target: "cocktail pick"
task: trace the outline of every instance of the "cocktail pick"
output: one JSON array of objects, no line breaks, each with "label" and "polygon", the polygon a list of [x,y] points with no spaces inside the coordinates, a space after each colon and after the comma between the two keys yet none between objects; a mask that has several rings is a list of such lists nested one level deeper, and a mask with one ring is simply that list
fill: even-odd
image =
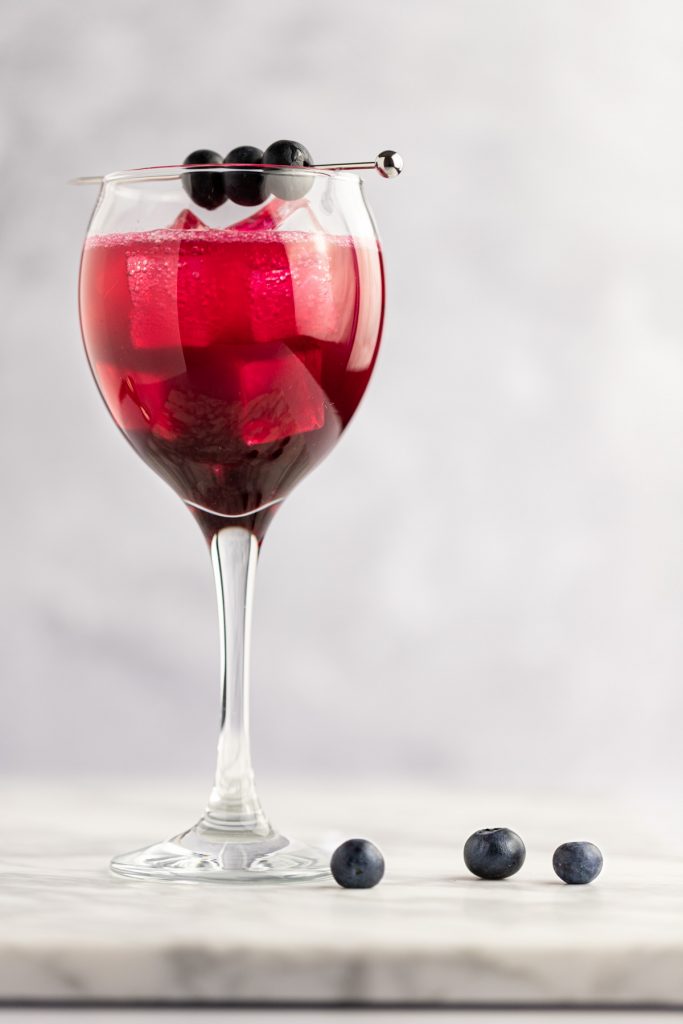
[{"label": "cocktail pick", "polygon": [[[396,151],[388,149],[380,152],[374,161],[361,162],[316,164],[306,168],[291,168],[295,170],[356,170],[377,170],[382,177],[388,179],[397,177],[403,169],[403,159]],[[85,176],[72,179],[69,183],[77,185],[87,185],[102,184],[104,176]],[[160,175],[158,180],[168,180],[179,179],[181,175]],[[119,179],[125,178],[125,171],[119,176]],[[153,176],[149,176],[146,180],[157,180]],[[257,169],[259,165],[248,165]],[[135,173],[131,171],[131,177],[135,177]]]}]

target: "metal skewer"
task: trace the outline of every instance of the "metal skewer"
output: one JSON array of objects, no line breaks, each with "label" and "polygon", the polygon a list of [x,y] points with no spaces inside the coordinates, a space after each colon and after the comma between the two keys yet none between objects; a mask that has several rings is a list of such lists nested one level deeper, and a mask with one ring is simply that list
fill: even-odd
[{"label": "metal skewer", "polygon": [[[403,168],[403,160],[397,152],[392,150],[384,150],[378,154],[374,161],[351,163],[319,164],[311,165],[309,169],[305,167],[295,167],[294,170],[350,170],[377,170],[380,175],[385,178],[395,178],[400,174]],[[79,185],[99,185],[103,183],[105,176],[85,176],[71,179],[70,184]],[[173,175],[146,176],[146,180],[152,181],[159,180],[180,180],[181,174]],[[138,177],[132,171],[130,177]],[[248,165],[257,168],[259,165]]]}]

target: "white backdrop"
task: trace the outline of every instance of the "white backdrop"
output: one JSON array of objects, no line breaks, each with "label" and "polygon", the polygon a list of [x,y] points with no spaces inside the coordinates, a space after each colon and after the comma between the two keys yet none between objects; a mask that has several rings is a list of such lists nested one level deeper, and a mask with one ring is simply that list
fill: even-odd
[{"label": "white backdrop", "polygon": [[389,303],[383,351],[371,389],[342,444],[285,504],[265,544],[256,596],[253,712],[256,765],[261,774],[371,775],[439,775],[465,785],[678,789],[683,775],[683,301],[683,7],[678,0],[423,0],[419,3],[369,2],[119,0],[109,4],[11,0],[3,5],[0,225],[2,304],[2,598],[0,767],[4,772],[211,773],[216,729],[218,659],[213,587],[203,538],[176,498],[127,448],[102,409],[80,348],[75,296],[79,251],[94,194],[64,185],[70,176],[180,160],[192,149],[300,138],[320,161],[367,158],[388,145],[402,152],[407,167],[400,181],[367,183],[386,252]]}]

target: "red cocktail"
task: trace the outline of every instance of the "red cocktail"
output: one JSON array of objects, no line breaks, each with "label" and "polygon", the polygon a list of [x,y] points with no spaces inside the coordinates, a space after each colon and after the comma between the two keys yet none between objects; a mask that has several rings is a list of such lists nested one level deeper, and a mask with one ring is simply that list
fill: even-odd
[{"label": "red cocktail", "polygon": [[[107,176],[84,248],[80,284],[82,330],[92,371],[113,418],[137,452],[188,504],[210,542],[219,599],[223,660],[222,718],[216,779],[206,812],[195,826],[170,840],[113,859],[115,871],[131,876],[232,881],[308,878],[328,871],[325,857],[273,830],[255,794],[249,754],[247,677],[249,618],[257,553],[273,511],[299,480],[326,455],[348,423],[366,389],[376,358],[382,324],[384,289],[380,247],[356,176],[315,170],[212,166],[188,176],[179,167]],[[260,204],[246,219],[239,201]],[[206,207],[190,209],[185,189]]]}]

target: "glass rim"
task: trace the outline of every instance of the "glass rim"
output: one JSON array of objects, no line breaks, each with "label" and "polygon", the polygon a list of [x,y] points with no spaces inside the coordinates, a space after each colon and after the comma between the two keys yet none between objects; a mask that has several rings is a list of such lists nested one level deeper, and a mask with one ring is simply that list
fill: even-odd
[{"label": "glass rim", "polygon": [[103,176],[101,180],[103,185],[125,182],[170,181],[180,179],[183,174],[197,171],[210,172],[222,172],[233,169],[248,173],[274,173],[285,175],[313,177],[318,176],[334,180],[352,180],[361,185],[362,181],[359,174],[349,170],[336,169],[321,167],[303,167],[286,165],[225,163],[220,164],[160,165],[111,172]]}]

